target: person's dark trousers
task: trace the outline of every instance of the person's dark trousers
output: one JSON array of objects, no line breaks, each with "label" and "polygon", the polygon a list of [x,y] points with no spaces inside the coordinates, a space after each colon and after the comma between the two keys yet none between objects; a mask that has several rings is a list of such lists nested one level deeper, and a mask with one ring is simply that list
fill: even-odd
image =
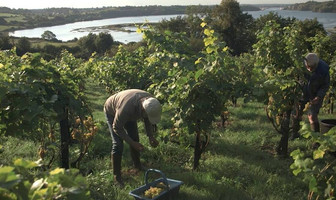
[{"label": "person's dark trousers", "polygon": [[124,185],[124,184],[121,177],[121,165],[122,155],[118,154],[112,154],[111,152],[111,160],[113,171],[113,175],[115,183],[121,187],[125,186]]},{"label": "person's dark trousers", "polygon": [[[125,124],[125,128],[128,134],[131,138],[134,141],[139,142],[139,135],[138,131],[137,122],[135,121],[130,121]],[[140,152],[135,149],[130,145],[130,152],[133,163],[135,167],[135,168],[139,169],[143,168],[141,167],[140,156]]]},{"label": "person's dark trousers", "polygon": [[310,112],[310,114],[313,120],[313,123],[310,124],[311,130],[312,131],[316,132],[320,132],[320,125],[318,120],[318,116],[320,108],[322,107],[323,101],[320,101],[319,103],[311,105]]},{"label": "person's dark trousers", "polygon": [[319,122],[315,122],[311,124],[310,123],[311,130],[315,132],[320,132],[320,126]]},{"label": "person's dark trousers", "polygon": [[[107,122],[112,139],[112,144],[111,161],[113,169],[114,178],[117,183],[123,187],[123,183],[121,177],[121,169],[122,155],[124,146],[123,141],[113,130],[112,125],[115,117],[107,114],[106,115]],[[138,132],[137,123],[136,121],[130,121],[126,123],[124,128],[126,129],[127,133],[131,138],[134,141],[139,142],[139,136]],[[140,157],[140,153],[130,146],[131,157],[136,168],[140,169],[141,168]]]},{"label": "person's dark trousers", "polygon": [[113,116],[106,114],[106,117],[109,130],[110,134],[111,134],[112,142],[111,162],[113,170],[114,180],[119,186],[123,187],[124,184],[123,183],[121,176],[121,166],[123,147],[123,141],[118,135],[114,133],[112,126],[114,120],[114,116]]},{"label": "person's dark trousers", "polygon": [[291,139],[299,138],[300,134],[299,133],[300,127],[300,123],[301,119],[295,118],[293,118],[292,133]]}]

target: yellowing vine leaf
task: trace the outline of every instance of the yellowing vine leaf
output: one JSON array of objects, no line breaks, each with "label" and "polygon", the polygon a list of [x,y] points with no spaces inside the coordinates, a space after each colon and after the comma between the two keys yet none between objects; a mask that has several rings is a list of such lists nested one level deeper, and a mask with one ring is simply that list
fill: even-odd
[{"label": "yellowing vine leaf", "polygon": [[55,175],[61,173],[63,174],[64,173],[64,169],[62,168],[56,168],[56,169],[51,171],[50,174],[51,175]]},{"label": "yellowing vine leaf", "polygon": [[223,48],[223,52],[227,52],[229,49],[229,47],[227,46]]},{"label": "yellowing vine leaf", "polygon": [[25,54],[21,57],[21,59],[25,59],[29,57],[27,56],[29,55]]},{"label": "yellowing vine leaf", "polygon": [[207,47],[206,50],[207,53],[210,54],[213,52],[214,52],[215,49],[212,47]]},{"label": "yellowing vine leaf", "polygon": [[214,30],[206,29],[205,28],[204,33],[205,35],[210,36],[214,33]]},{"label": "yellowing vine leaf", "polygon": [[137,28],[136,33],[140,33],[138,34],[142,33],[142,30],[140,28]]},{"label": "yellowing vine leaf", "polygon": [[323,157],[325,153],[326,152],[318,149],[313,152],[313,156],[314,160],[318,159],[323,158]]},{"label": "yellowing vine leaf", "polygon": [[3,174],[12,172],[14,169],[14,167],[6,166],[1,168],[0,169],[0,174]]},{"label": "yellowing vine leaf", "polygon": [[31,161],[28,161],[21,158],[18,159],[14,161],[14,165],[17,166],[23,167],[29,169],[27,168],[32,168],[37,166],[37,164]]},{"label": "yellowing vine leaf", "polygon": [[195,63],[196,65],[200,63],[202,59],[201,57],[199,58],[195,61]]}]

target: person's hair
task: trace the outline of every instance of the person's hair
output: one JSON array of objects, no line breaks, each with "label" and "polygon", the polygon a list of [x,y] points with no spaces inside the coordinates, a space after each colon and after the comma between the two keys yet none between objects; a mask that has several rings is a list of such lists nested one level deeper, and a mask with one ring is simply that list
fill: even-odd
[{"label": "person's hair", "polygon": [[313,53],[308,53],[305,58],[305,61],[308,66],[312,68],[316,68],[318,64],[319,60],[319,56],[318,58],[317,54]]}]

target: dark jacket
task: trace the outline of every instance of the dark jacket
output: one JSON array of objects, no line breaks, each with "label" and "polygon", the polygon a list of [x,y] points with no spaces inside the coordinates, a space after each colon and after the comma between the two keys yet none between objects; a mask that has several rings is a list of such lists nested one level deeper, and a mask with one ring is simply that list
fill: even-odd
[{"label": "dark jacket", "polygon": [[329,88],[330,84],[330,80],[329,67],[327,63],[326,63],[322,60],[320,60],[317,67],[312,73],[308,80],[307,90],[307,97],[311,100],[318,96],[322,101],[324,97]]}]

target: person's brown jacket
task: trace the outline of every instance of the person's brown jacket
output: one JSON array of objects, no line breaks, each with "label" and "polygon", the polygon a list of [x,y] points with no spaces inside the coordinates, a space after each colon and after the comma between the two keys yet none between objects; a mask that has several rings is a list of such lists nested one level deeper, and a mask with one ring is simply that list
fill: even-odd
[{"label": "person's brown jacket", "polygon": [[148,136],[152,136],[153,134],[152,124],[149,121],[142,107],[142,100],[147,97],[151,97],[152,95],[143,90],[134,89],[125,90],[120,92],[113,95],[107,99],[104,105],[104,112],[109,115],[113,116],[114,120],[112,124],[113,131],[129,144],[132,140],[127,134],[124,128],[124,126],[127,121],[136,121],[143,118],[147,135]]}]

